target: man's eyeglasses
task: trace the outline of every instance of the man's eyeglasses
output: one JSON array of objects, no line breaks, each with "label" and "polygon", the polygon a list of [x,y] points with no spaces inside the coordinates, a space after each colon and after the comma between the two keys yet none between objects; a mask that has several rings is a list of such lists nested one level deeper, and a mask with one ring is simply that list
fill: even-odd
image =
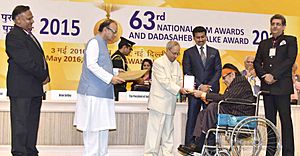
[{"label": "man's eyeglasses", "polygon": [[109,27],[105,27],[108,29],[114,34],[115,34],[117,33],[118,32]]},{"label": "man's eyeglasses", "polygon": [[179,56],[180,54],[180,52],[174,52],[170,50],[169,51],[174,55],[175,55]]},{"label": "man's eyeglasses", "polygon": [[229,73],[223,76],[222,77],[223,80],[230,74],[232,73]]}]

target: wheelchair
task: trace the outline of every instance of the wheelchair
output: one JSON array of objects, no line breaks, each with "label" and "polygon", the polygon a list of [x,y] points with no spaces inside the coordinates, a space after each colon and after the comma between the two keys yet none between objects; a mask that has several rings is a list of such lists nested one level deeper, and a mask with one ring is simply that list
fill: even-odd
[{"label": "wheelchair", "polygon": [[[267,153],[278,156],[281,148],[280,140],[280,136],[277,129],[275,125],[267,119],[258,115],[259,107],[259,97],[263,94],[268,94],[265,92],[259,92],[255,103],[251,103],[248,101],[241,99],[228,99],[218,102],[218,108],[217,121],[216,128],[209,129],[206,135],[204,145],[200,154],[195,152],[191,155],[196,156],[212,156],[210,155],[219,156],[256,156],[265,155]],[[254,116],[235,116],[228,114],[220,114],[220,106],[224,104],[228,104],[251,106],[255,107],[255,112]],[[215,138],[215,144],[212,145],[208,143],[209,135],[213,134]]]}]

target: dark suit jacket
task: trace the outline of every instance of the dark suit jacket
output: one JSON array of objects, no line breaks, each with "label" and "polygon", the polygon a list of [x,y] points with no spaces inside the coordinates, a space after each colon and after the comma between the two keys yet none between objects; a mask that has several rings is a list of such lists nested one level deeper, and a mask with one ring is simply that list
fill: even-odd
[{"label": "dark suit jacket", "polygon": [[44,53],[40,45],[38,46],[30,36],[21,28],[15,25],[11,31],[7,34],[6,39],[6,52],[9,58],[8,59],[7,85],[7,95],[11,97],[37,97],[43,95],[43,85],[42,83],[49,75],[47,62],[46,64],[46,69],[44,69]]},{"label": "dark suit jacket", "polygon": [[[207,93],[206,98],[209,101],[216,102],[216,103],[222,100],[224,100],[230,98],[242,99],[247,100],[253,102],[255,102],[255,98],[252,91],[251,86],[247,79],[243,76],[237,76],[232,82],[229,87],[225,90],[224,94],[211,93]],[[250,106],[248,107],[244,105],[231,105],[229,106],[225,104],[223,110],[226,111],[221,113],[223,113],[235,115],[248,115],[246,116],[254,115],[255,109],[255,107]]]},{"label": "dark suit jacket", "polygon": [[[269,51],[273,46],[273,39],[271,38],[261,41],[258,47],[257,53],[254,61],[254,65],[256,72],[258,76],[261,80],[261,90],[270,91],[270,94],[275,95],[285,95],[293,93],[292,72],[292,65],[294,64],[297,54],[298,49],[297,48],[297,39],[293,36],[283,35],[278,38],[275,45],[276,49],[276,55],[272,57],[269,56]],[[272,74],[277,81],[273,84],[269,85],[265,83],[264,78],[262,76],[268,73]]]},{"label": "dark suit jacket", "polygon": [[216,93],[218,93],[220,88],[219,81],[221,74],[222,67],[219,53],[217,49],[207,46],[207,55],[206,64],[204,68],[198,49],[197,51],[197,49],[196,45],[184,51],[182,64],[183,66],[183,71],[184,75],[191,75],[195,76],[196,87],[197,87],[202,84],[207,84],[212,86],[212,91]]}]

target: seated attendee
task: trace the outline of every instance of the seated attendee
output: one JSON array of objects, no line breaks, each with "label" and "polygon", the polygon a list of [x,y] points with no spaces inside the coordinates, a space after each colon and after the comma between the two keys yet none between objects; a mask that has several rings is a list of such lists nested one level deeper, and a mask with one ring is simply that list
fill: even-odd
[{"label": "seated attendee", "polygon": [[241,71],[241,73],[242,75],[247,77],[248,78],[251,74],[250,75],[250,70],[253,69],[253,64],[255,57],[253,56],[246,56],[245,60],[244,61],[244,65],[245,69]]},{"label": "seated attendee", "polygon": [[296,73],[296,72],[298,68],[298,66],[295,62],[292,68],[292,77],[294,90],[294,94],[291,94],[291,104],[298,104],[299,106],[300,102],[299,100],[300,94],[300,75]]},{"label": "seated attendee", "polygon": [[152,66],[153,63],[151,59],[146,58],[146,59],[143,60],[141,66],[141,70],[148,70],[142,77],[135,81],[133,83],[131,86],[131,90],[134,91],[150,91],[151,82]]},{"label": "seated attendee", "polygon": [[[210,128],[216,127],[217,119],[217,110],[218,102],[230,98],[235,98],[244,99],[251,102],[255,101],[251,87],[249,83],[245,77],[241,75],[238,69],[233,65],[228,63],[223,66],[222,73],[222,77],[223,81],[227,87],[224,94],[220,94],[209,92],[208,93],[197,90],[193,93],[195,97],[200,98],[205,101],[209,101],[207,108],[201,111],[198,115],[196,125],[194,132],[195,139],[193,143],[187,146],[181,144],[178,148],[179,151],[183,153],[188,154],[195,152],[201,152],[205,139],[205,135]],[[236,105],[230,104],[230,105],[226,104],[220,106],[220,114],[226,114],[251,116],[255,114],[255,106]],[[208,142],[213,143],[214,141],[214,137],[210,137]]]},{"label": "seated attendee", "polygon": [[254,56],[246,56],[245,60],[244,61],[244,65],[245,69],[241,71],[242,76],[245,76],[249,82],[252,88],[252,90],[255,96],[257,96],[257,94],[260,90],[261,83],[259,78],[257,77],[253,64],[254,58],[255,60]]},{"label": "seated attendee", "polygon": [[251,74],[247,77],[246,77],[251,86],[254,96],[258,96],[257,95],[260,90],[261,85],[261,81],[260,80],[256,74],[254,67],[250,67],[252,68],[249,68],[249,74]]}]

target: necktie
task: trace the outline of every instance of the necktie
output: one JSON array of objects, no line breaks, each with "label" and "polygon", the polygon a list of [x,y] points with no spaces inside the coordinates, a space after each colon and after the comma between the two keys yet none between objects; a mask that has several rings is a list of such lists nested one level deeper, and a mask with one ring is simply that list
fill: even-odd
[{"label": "necktie", "polygon": [[37,41],[31,32],[28,33],[28,34],[38,47],[41,49]]},{"label": "necktie", "polygon": [[[35,38],[31,32],[28,33],[28,34],[38,47],[41,51],[41,48],[39,44],[38,43],[38,42]],[[43,66],[46,71],[46,62],[44,56],[43,57]]]},{"label": "necktie", "polygon": [[200,49],[200,53],[201,59],[203,63],[204,67],[205,66],[206,60],[206,56],[205,56],[203,48],[205,47],[201,46]]}]

